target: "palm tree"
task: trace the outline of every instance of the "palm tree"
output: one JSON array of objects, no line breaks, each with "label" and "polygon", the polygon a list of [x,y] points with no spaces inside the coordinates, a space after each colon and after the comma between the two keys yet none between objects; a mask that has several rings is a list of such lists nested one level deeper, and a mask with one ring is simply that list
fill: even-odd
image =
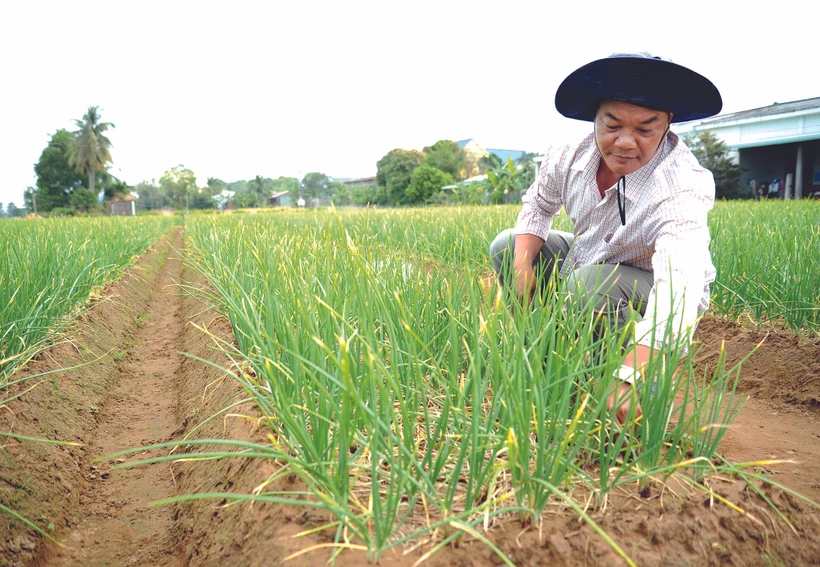
[{"label": "palm tree", "polygon": [[99,106],[91,106],[81,120],[74,121],[79,130],[72,132],[73,140],[68,152],[69,162],[80,173],[88,174],[89,180],[88,189],[95,194],[95,183],[96,173],[107,170],[107,164],[112,162],[110,152],[111,142],[104,134],[109,127],[114,128],[114,124],[100,121],[100,115],[98,111]]}]

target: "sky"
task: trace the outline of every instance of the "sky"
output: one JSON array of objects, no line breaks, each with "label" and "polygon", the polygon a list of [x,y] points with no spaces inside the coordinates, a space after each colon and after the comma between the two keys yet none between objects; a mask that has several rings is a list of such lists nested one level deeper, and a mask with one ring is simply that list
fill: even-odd
[{"label": "sky", "polygon": [[805,1],[783,0],[760,9],[758,2],[717,0],[677,2],[449,1],[241,1],[110,1],[63,0],[0,3],[0,98],[5,113],[0,141],[0,203],[23,205],[23,191],[36,183],[33,167],[52,135],[60,128],[72,130],[90,106],[98,106],[103,120],[112,123],[111,173],[130,184],[154,180],[178,164],[193,170],[202,186],[210,176],[229,182],[256,177],[301,176],[315,170],[339,179],[375,175],[377,161],[393,148],[420,149],[442,139],[476,138],[483,147],[543,151],[549,144],[588,133],[589,125],[561,117],[554,108],[555,89],[574,68],[616,52],[646,51],[663,55],[708,77],[719,87],[726,113],[819,96],[820,86],[812,65],[819,48],[802,23],[808,15]]}]

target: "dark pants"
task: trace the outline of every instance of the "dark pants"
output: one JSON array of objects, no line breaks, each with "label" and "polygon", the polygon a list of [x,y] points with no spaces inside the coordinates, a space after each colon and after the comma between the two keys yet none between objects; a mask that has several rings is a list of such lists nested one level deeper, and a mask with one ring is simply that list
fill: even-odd
[{"label": "dark pants", "polygon": [[[578,267],[567,275],[563,283],[565,288],[571,292],[579,292],[583,301],[587,304],[591,301],[596,312],[601,313],[613,328],[620,330],[637,314],[644,316],[648,296],[654,284],[653,273],[627,265],[597,264]],[[564,260],[568,257],[574,238],[573,234],[552,230],[546,241],[534,258],[533,266],[538,278],[548,278],[556,270],[561,270]],[[490,256],[492,264],[502,286],[509,287],[514,256],[515,240],[515,232],[513,228],[502,232],[495,238],[490,247]]]}]

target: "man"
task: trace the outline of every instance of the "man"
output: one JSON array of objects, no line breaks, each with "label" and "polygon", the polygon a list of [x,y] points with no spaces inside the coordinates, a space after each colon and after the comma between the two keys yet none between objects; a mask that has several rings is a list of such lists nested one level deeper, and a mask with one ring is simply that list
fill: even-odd
[{"label": "man", "polygon": [[[721,94],[707,78],[668,60],[644,53],[614,55],[582,66],[567,77],[559,87],[555,99],[556,108],[565,117],[592,122],[594,132],[578,143],[552,148],[545,154],[538,177],[522,199],[524,204],[515,229],[502,232],[491,244],[490,255],[502,285],[511,287],[524,302],[530,301],[538,279],[558,269],[569,290],[579,285],[584,297],[619,330],[628,324],[633,309],[645,317],[634,326],[634,334],[617,374],[618,386],[608,397],[608,409],[616,408],[616,419],[623,424],[633,403],[640,414],[632,385],[663,339],[668,323],[690,339],[700,313],[709,306],[709,285],[716,273],[710,259],[707,214],[714,204],[713,174],[701,167],[684,143],[669,128],[670,123],[699,119],[717,114],[722,106]],[[550,230],[552,218],[563,206],[574,224],[574,234]]]}]

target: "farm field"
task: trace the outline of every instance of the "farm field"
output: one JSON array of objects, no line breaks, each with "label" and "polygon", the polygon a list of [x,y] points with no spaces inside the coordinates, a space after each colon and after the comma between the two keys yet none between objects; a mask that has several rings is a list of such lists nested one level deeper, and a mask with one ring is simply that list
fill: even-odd
[{"label": "farm field", "polygon": [[[589,354],[611,350],[618,337],[593,338],[589,318],[563,313],[551,286],[533,314],[510,310],[489,276],[486,249],[494,234],[513,223],[517,207],[385,211],[279,212],[263,215],[193,216],[159,243],[74,321],[69,337],[10,375],[9,399],[31,383],[38,387],[5,405],[0,432],[83,444],[69,447],[9,437],[0,453],[0,502],[67,546],[59,548],[7,513],[3,518],[2,565],[220,565],[269,565],[290,557],[287,564],[314,565],[336,558],[336,564],[435,565],[561,564],[716,565],[808,565],[818,554],[820,452],[819,232],[817,203],[720,203],[711,217],[717,275],[711,313],[701,321],[692,350],[649,368],[663,396],[642,392],[645,415],[625,434],[615,436],[598,388],[617,362]],[[97,460],[123,451],[158,444],[166,446]],[[176,502],[153,508],[146,503],[171,498]]]}]

